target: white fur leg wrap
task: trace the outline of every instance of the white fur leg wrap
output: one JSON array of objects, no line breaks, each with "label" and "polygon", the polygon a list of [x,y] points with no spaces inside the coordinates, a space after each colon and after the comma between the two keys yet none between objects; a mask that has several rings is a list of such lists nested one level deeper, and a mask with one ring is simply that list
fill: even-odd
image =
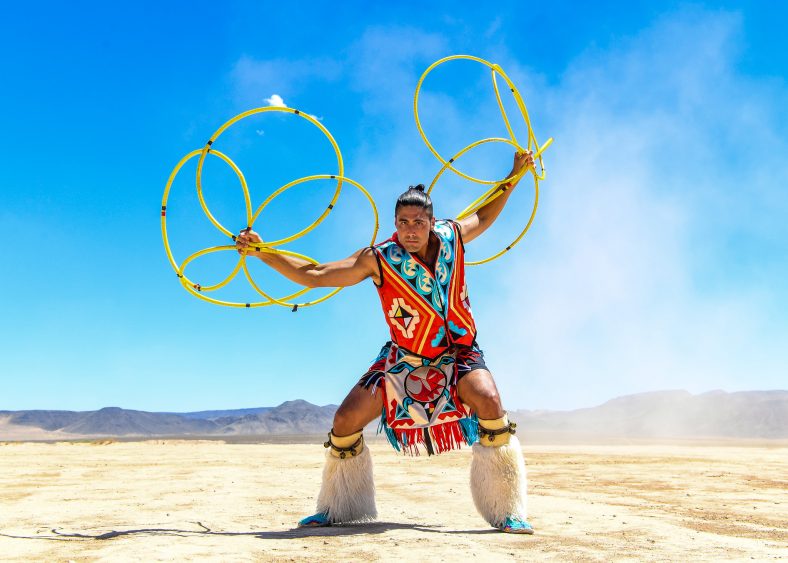
[{"label": "white fur leg wrap", "polygon": [[317,511],[327,513],[330,522],[335,523],[367,521],[377,518],[372,461],[368,448],[364,448],[358,455],[344,459],[337,458],[327,451],[320,492],[317,501]]},{"label": "white fur leg wrap", "polygon": [[527,482],[525,465],[519,441],[516,436],[511,436],[508,444],[498,447],[485,446],[478,443],[473,445],[470,482],[472,495],[476,508],[486,521],[495,527],[500,526],[508,516],[521,517],[524,521],[527,517]]}]

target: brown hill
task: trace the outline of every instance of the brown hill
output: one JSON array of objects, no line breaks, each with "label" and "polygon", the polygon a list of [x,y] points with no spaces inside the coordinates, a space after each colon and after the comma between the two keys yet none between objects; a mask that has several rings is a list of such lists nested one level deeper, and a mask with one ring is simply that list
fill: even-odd
[{"label": "brown hill", "polygon": [[216,431],[221,434],[240,435],[271,434],[311,434],[327,432],[331,428],[337,405],[317,406],[302,400],[296,400],[286,402],[270,410],[254,415],[247,415],[227,424]]},{"label": "brown hill", "polygon": [[208,434],[214,432],[217,428],[216,424],[208,420],[190,419],[175,414],[155,413],[123,409],[116,407],[106,407],[94,412],[87,413],[74,422],[60,429],[65,433],[74,434],[114,436],[143,436],[197,434]]}]

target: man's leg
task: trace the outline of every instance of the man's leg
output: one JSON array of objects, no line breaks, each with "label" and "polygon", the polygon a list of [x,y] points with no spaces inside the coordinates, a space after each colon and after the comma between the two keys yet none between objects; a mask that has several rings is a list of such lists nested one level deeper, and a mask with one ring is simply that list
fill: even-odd
[{"label": "man's leg", "polygon": [[375,504],[371,457],[364,443],[362,432],[365,425],[379,417],[382,409],[382,393],[373,393],[357,384],[342,402],[334,417],[333,428],[325,445],[328,449],[324,468],[321,488],[317,501],[317,513],[300,521],[298,526],[324,526],[334,523],[373,520],[377,515]]},{"label": "man's leg", "polygon": [[514,435],[514,427],[509,422],[501,403],[497,388],[490,372],[485,369],[473,369],[458,381],[458,393],[462,402],[470,406],[479,418],[479,441],[473,445],[473,455],[471,467],[471,492],[478,511],[492,526],[506,532],[519,533],[533,533],[533,529],[527,522],[527,486],[524,460],[518,439]]},{"label": "man's leg", "polygon": [[345,398],[334,415],[333,428],[335,434],[342,436],[358,431],[381,415],[383,405],[382,400],[382,393],[378,391],[374,392],[359,385],[355,385]]}]

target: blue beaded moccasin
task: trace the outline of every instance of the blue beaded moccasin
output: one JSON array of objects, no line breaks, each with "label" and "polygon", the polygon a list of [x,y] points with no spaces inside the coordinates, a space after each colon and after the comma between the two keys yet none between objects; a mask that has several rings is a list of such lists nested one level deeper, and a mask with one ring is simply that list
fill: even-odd
[{"label": "blue beaded moccasin", "polygon": [[331,522],[329,521],[327,513],[317,513],[303,519],[298,522],[298,527],[324,527],[331,526]]},{"label": "blue beaded moccasin", "polygon": [[506,518],[504,522],[498,527],[499,530],[506,533],[527,534],[533,534],[534,530],[529,523],[515,516],[511,516]]}]

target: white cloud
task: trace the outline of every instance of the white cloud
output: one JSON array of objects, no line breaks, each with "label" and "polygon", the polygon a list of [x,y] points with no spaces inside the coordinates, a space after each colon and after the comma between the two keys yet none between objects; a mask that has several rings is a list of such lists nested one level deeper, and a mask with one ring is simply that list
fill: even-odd
[{"label": "white cloud", "polygon": [[391,217],[392,199],[411,184],[424,183],[427,176],[435,173],[437,163],[421,141],[414,125],[412,103],[415,86],[419,76],[429,65],[448,51],[448,41],[442,34],[406,27],[373,27],[367,28],[349,50],[348,63],[351,69],[350,86],[362,96],[359,118],[359,128],[364,132],[359,145],[352,152],[354,172],[357,178],[369,187],[381,206],[382,234],[387,233],[393,221]]},{"label": "white cloud", "polygon": [[380,114],[392,112],[401,117],[402,108],[408,108],[412,99],[415,83],[414,78],[439,57],[445,55],[447,47],[447,41],[442,35],[405,27],[373,27],[366,29],[360,38],[350,49],[349,62],[353,68],[352,85],[358,90],[365,93],[363,110],[368,113]]},{"label": "white cloud", "polygon": [[330,82],[336,80],[341,74],[341,65],[333,59],[324,57],[300,60],[271,59],[265,60],[260,60],[247,56],[242,56],[235,64],[231,73],[231,78],[234,85],[236,102],[243,107],[251,106],[259,102],[260,93],[277,91],[280,98],[293,96],[303,91],[307,84],[314,86],[315,82]]},{"label": "white cloud", "polygon": [[[547,155],[550,180],[542,185],[544,196],[531,239],[538,241],[490,268],[503,277],[495,294],[472,294],[483,326],[508,326],[496,339],[481,342],[498,371],[497,377],[502,393],[513,406],[585,407],[619,394],[666,388],[686,388],[692,391],[784,387],[788,364],[786,324],[774,320],[774,310],[786,310],[784,282],[737,269],[735,261],[743,255],[758,254],[772,236],[786,240],[784,191],[773,180],[786,177],[788,166],[776,155],[787,153],[785,131],[775,130],[786,91],[764,91],[755,80],[736,74],[735,63],[738,19],[717,13],[678,13],[608,52],[593,52],[577,60],[558,85],[539,94],[549,98],[549,122],[556,142]],[[761,159],[751,161],[737,152],[742,132]],[[747,233],[752,249],[734,252],[726,241]],[[758,263],[774,272],[779,266],[775,256],[762,255]],[[770,172],[761,182],[741,180],[757,178],[763,166]],[[740,108],[759,108],[742,114]],[[703,35],[691,32],[702,26]]]},{"label": "white cloud", "polygon": [[500,16],[497,16],[489,25],[485,31],[484,36],[488,39],[492,38],[496,34],[499,32],[502,26],[503,20]]},{"label": "white cloud", "polygon": [[288,107],[281,96],[277,94],[273,94],[264,100],[269,106],[280,107],[284,108]]}]

